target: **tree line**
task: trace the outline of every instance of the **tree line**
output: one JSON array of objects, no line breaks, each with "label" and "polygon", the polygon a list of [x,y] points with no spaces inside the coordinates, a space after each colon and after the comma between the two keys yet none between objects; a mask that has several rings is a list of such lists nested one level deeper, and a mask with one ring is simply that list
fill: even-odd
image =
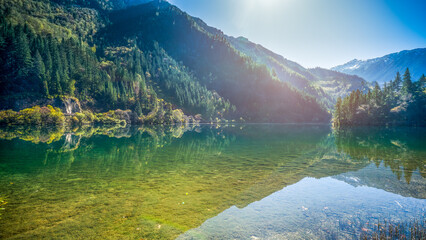
[{"label": "tree line", "polygon": [[[109,12],[96,5],[97,0],[68,0],[46,1],[21,0],[8,2],[7,6],[0,6],[0,103],[1,109],[19,110],[37,105],[45,106],[51,104],[52,99],[74,97],[79,99],[83,108],[95,112],[106,112],[112,109],[128,109],[145,119],[160,119],[171,115],[173,109],[182,109],[185,114],[200,115],[204,121],[216,121],[222,119],[238,119],[243,118],[249,121],[266,122],[294,122],[329,121],[330,115],[317,100],[295,89],[289,84],[280,82],[265,65],[260,65],[231,46],[225,39],[209,34],[197,21],[166,2],[156,2],[122,10]],[[69,22],[79,23],[74,25]]]},{"label": "tree line", "polygon": [[[43,99],[50,99],[63,96],[76,97],[88,108],[99,112],[114,109],[129,109],[141,116],[156,112],[158,117],[162,117],[173,108],[183,108],[186,113],[193,114],[201,114],[207,120],[225,118],[227,114],[236,109],[225,99],[220,97],[217,93],[210,91],[196,81],[194,76],[183,66],[172,59],[155,43],[152,49],[141,51],[136,44],[126,46],[114,47],[109,46],[104,48],[94,45],[90,46],[83,39],[74,37],[66,38],[60,38],[52,34],[43,34],[36,31],[28,25],[11,24],[3,16],[0,20],[0,75],[1,93],[0,102],[3,109],[19,109],[16,103],[24,99],[30,105]],[[159,101],[163,98],[169,101]]]},{"label": "tree line", "polygon": [[424,73],[418,81],[413,82],[408,67],[402,77],[398,71],[396,74],[395,79],[385,83],[382,88],[376,83],[374,89],[367,92],[355,91],[343,98],[338,97],[333,116],[333,125],[337,127],[360,125],[399,125],[422,126],[426,126],[426,78]]},{"label": "tree line", "polygon": [[105,39],[107,44],[125,44],[131,39],[137,38],[137,44],[142,49],[153,49],[152,42],[156,42],[169,56],[190,70],[194,80],[211,91],[225,99],[235,106],[235,114],[230,114],[235,118],[242,116],[245,120],[260,122],[307,122],[330,121],[330,116],[325,109],[316,99],[301,92],[284,82],[279,81],[265,65],[260,64],[237,50],[224,39],[216,36],[205,29],[205,26],[195,19],[164,1],[160,3],[155,2],[109,13],[111,24],[99,32],[98,39]]}]

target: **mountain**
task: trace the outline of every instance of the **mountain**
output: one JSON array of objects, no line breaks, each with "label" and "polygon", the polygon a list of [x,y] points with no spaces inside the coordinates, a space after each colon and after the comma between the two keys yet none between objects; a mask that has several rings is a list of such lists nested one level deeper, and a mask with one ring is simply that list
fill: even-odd
[{"label": "mountain", "polygon": [[[319,86],[328,94],[333,97],[334,100],[340,97],[346,96],[350,94],[350,93],[359,89],[362,92],[367,93],[370,88],[371,90],[371,84],[362,78],[355,75],[351,75],[335,71],[317,67],[318,68],[308,69],[309,73],[313,75],[317,78],[313,82],[318,86]],[[335,101],[332,102],[335,103]]]},{"label": "mountain", "polygon": [[[388,168],[381,164],[378,166],[372,163],[366,167],[359,170],[338,175],[333,177],[334,178],[345,182],[353,186],[357,187],[366,186],[384,190],[388,192],[394,193],[402,196],[415,198],[419,199],[423,199],[426,197],[424,192],[417,190],[424,188],[423,177],[419,173],[414,171],[414,173],[408,177],[408,181],[403,178],[398,179],[398,177]],[[386,181],[382,180],[386,179]]]},{"label": "mountain", "polygon": [[233,38],[235,37],[226,36],[226,38],[231,44],[235,48],[258,63],[266,65],[269,68],[273,75],[282,81],[289,83],[300,91],[302,91],[316,98],[328,107],[333,106],[333,98],[329,95],[320,87],[313,84],[313,80],[317,78],[310,73],[310,72],[297,63],[286,59],[282,56],[275,53],[265,48],[259,44],[256,44],[243,37]]},{"label": "mountain", "polygon": [[382,57],[366,60],[359,60],[355,59],[347,63],[331,68],[333,70],[348,74],[357,75],[371,82],[384,83],[394,79],[396,72],[404,73],[407,67],[409,69],[413,80],[416,81],[421,77],[423,73],[426,73],[426,48],[417,48],[419,49],[407,50],[390,54]]},{"label": "mountain", "polygon": [[94,9],[110,11],[113,10],[123,9],[132,6],[147,3],[152,1],[154,0],[52,0],[52,2],[67,6],[71,5],[74,7],[78,6],[94,8]]},{"label": "mountain", "polygon": [[226,36],[227,40],[238,50],[251,58],[258,63],[266,65],[274,75],[282,81],[287,82],[299,90],[315,98],[330,109],[333,108],[337,98],[339,97],[345,96],[358,89],[364,92],[368,91],[370,84],[361,78],[356,76],[341,73],[322,68],[308,69],[305,68],[299,64],[269,50],[259,44],[254,43],[243,37],[233,38],[235,37]]},{"label": "mountain", "polygon": [[326,109],[315,98],[276,78],[267,67],[254,61],[233,47],[224,36],[211,34],[212,28],[165,1],[158,1],[132,6],[133,1],[73,0],[38,1],[32,0],[4,0],[0,10],[2,18],[0,32],[0,82],[2,86],[0,101],[2,108],[20,109],[38,104],[48,104],[52,98],[74,97],[80,100],[82,108],[96,112],[114,109],[130,109],[145,119],[168,119],[176,114],[173,109],[182,109],[185,114],[201,115],[204,121],[218,121],[222,119],[237,119],[255,122],[329,122],[330,116]]},{"label": "mountain", "polygon": [[[149,49],[152,42],[156,42],[172,58],[182,63],[193,72],[198,81],[227,99],[235,105],[237,109],[251,121],[282,121],[286,122],[298,119],[305,121],[303,116],[308,114],[309,109],[317,113],[319,108],[312,97],[295,90],[291,85],[280,83],[265,66],[257,63],[237,50],[227,41],[226,37],[221,31],[209,27],[199,19],[191,17],[176,7],[164,2],[155,2],[151,4],[141,5],[112,13],[109,18],[112,24],[100,35],[108,41],[123,44],[127,43],[128,39],[139,37],[138,43],[141,49]],[[323,118],[321,114],[308,117],[312,119]]]}]

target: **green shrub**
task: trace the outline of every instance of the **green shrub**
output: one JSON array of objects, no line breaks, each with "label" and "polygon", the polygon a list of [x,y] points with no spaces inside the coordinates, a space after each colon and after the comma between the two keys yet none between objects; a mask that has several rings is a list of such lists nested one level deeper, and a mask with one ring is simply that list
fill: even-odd
[{"label": "green shrub", "polygon": [[17,121],[16,120],[18,113],[12,110],[6,110],[4,111],[0,111],[0,124],[3,125],[7,125],[12,124]]},{"label": "green shrub", "polygon": [[86,110],[87,111],[83,111],[83,113],[86,117],[86,120],[90,122],[94,122],[96,120],[96,116],[90,111]]},{"label": "green shrub", "polygon": [[126,125],[126,121],[124,119],[120,119],[119,116],[116,115],[115,111],[111,110],[109,112],[96,114],[96,123],[100,124],[111,125]]},{"label": "green shrub", "polygon": [[5,125],[61,125],[65,122],[65,118],[62,112],[59,108],[55,108],[49,105],[47,107],[43,107],[35,106],[31,108],[27,108],[20,111],[16,112],[12,110],[8,110],[0,111],[0,124]]},{"label": "green shrub", "polygon": [[77,118],[79,117],[73,116],[71,119],[71,123],[76,125],[80,123],[79,119]]}]

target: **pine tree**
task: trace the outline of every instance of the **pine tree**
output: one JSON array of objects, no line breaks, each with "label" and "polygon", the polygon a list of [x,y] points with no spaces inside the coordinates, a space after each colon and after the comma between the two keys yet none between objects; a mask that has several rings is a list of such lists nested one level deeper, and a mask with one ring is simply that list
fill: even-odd
[{"label": "pine tree", "polygon": [[426,76],[423,74],[420,78],[418,82],[419,82],[419,87],[423,92],[426,87]]},{"label": "pine tree", "polygon": [[54,95],[61,95],[62,93],[61,83],[59,72],[57,69],[53,74],[52,79],[50,86],[51,86],[51,91],[49,88],[49,92]]},{"label": "pine tree", "polygon": [[45,73],[45,66],[43,62],[43,60],[38,50],[37,50],[34,57],[33,62],[33,69],[32,71],[33,77],[35,81],[34,85],[37,86],[37,90],[34,91],[38,92],[41,90],[44,95],[47,96],[46,93],[46,89],[44,89]]},{"label": "pine tree", "polygon": [[[423,88],[426,81],[424,75],[420,78],[418,82],[412,83],[410,74],[408,68],[404,75],[404,80],[400,95],[396,93],[397,89],[395,82],[400,82],[399,73],[394,81],[391,81],[389,84],[385,83],[382,91],[377,83],[373,90],[364,95],[358,90],[345,97],[343,100],[338,99],[335,109],[334,118],[334,122],[336,126],[359,125],[367,123],[376,125],[385,124],[419,125],[426,126],[426,93]],[[366,107],[358,108],[362,104],[367,104]]]},{"label": "pine tree", "polygon": [[372,93],[372,96],[375,102],[379,107],[381,103],[381,91],[380,87],[376,81],[376,83],[374,89]]},{"label": "pine tree", "polygon": [[2,35],[0,35],[0,52],[4,50],[5,50],[6,44],[7,44],[6,41]]},{"label": "pine tree", "polygon": [[135,111],[138,115],[139,116],[143,115],[142,114],[142,109],[141,104],[138,100],[136,103],[136,106]]},{"label": "pine tree", "polygon": [[35,54],[34,61],[34,68],[33,72],[35,77],[39,82],[40,83],[45,80],[45,66],[42,58],[38,50],[37,49]]},{"label": "pine tree", "polygon": [[413,84],[411,80],[411,76],[408,68],[407,68],[403,76],[403,85],[402,90],[407,96],[407,94],[411,94],[413,91]]},{"label": "pine tree", "polygon": [[50,78],[52,71],[52,64],[53,66],[51,54],[49,48],[46,48],[44,52],[43,50],[43,56],[45,68],[46,77],[49,82]]},{"label": "pine tree", "polygon": [[340,126],[342,114],[342,98],[339,96],[336,103],[335,107],[334,118],[334,125],[336,126]]},{"label": "pine tree", "polygon": [[13,42],[14,48],[14,57],[16,62],[16,66],[15,66],[18,70],[18,77],[26,77],[30,71],[31,70],[32,62],[31,54],[27,37],[23,31],[21,27],[16,30],[18,31],[16,37]]},{"label": "pine tree", "polygon": [[398,93],[401,89],[401,84],[402,82],[401,77],[399,72],[397,72],[396,75],[395,80],[393,82],[393,89]]},{"label": "pine tree", "polygon": [[361,104],[361,93],[359,89],[357,89],[355,93],[355,105],[357,109]]}]

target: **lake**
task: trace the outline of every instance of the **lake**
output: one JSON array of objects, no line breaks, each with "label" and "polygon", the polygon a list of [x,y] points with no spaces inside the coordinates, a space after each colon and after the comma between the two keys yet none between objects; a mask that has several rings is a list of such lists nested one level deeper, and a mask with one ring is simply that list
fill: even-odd
[{"label": "lake", "polygon": [[335,130],[326,125],[237,124],[233,125],[207,125],[183,127],[84,128],[68,130],[60,129],[0,128],[0,199],[7,201],[0,213],[0,239],[244,239],[358,239],[363,236],[371,236],[381,223],[403,225],[418,221],[424,226],[426,207],[426,128],[356,128]]}]

